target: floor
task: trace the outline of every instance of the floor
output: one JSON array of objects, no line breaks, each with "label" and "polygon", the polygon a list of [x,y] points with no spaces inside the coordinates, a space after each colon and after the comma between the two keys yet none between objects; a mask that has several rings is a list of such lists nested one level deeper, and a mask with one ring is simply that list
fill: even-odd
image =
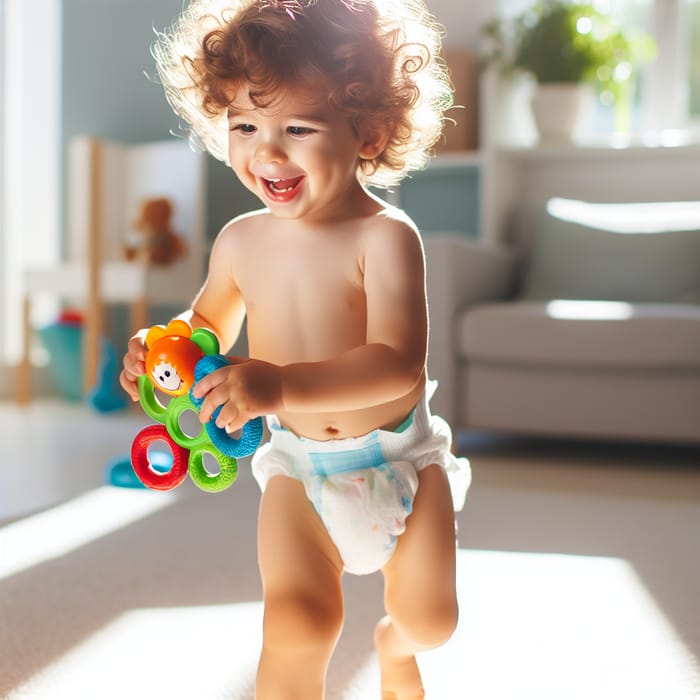
[{"label": "floor", "polygon": [[105,471],[113,460],[128,455],[132,438],[147,421],[139,408],[114,414],[99,414],[80,404],[56,400],[39,400],[20,410],[10,402],[0,402],[0,522],[42,509],[104,484]]},{"label": "floor", "polygon": [[[420,659],[429,696],[436,700],[495,699],[691,700],[700,694],[700,452],[687,448],[512,440],[460,434],[459,451],[471,459],[474,479],[467,506],[459,516],[458,576],[461,616],[457,634],[447,646]],[[97,534],[82,534],[58,558],[50,542],[29,539],[26,565],[0,555],[0,585],[5,565],[8,588],[0,587],[0,603],[18,606],[28,586],[41,586],[36,574],[70,577],[70,567],[109,566],[118,545],[136,525],[119,527],[114,492],[104,494],[104,470],[113,459],[127,455],[132,437],[147,421],[140,412],[100,415],[76,405],[41,400],[24,411],[0,402],[0,524],[0,537],[38,526],[45,508],[75,498],[75,509],[89,508],[79,495],[94,492],[93,510],[114,507],[114,522],[103,527],[108,536],[91,544]],[[78,668],[100,668],[111,654],[121,654],[152,633],[149,659],[173,653],[159,634],[170,623],[173,635],[192,624],[193,633],[220,628],[223,636],[250,617],[250,652],[239,650],[238,663],[245,666],[225,691],[204,692],[200,678],[194,681],[199,698],[250,698],[260,611],[254,570],[248,577],[234,607],[225,588],[235,572],[219,557],[199,592],[186,577],[157,606],[149,596],[152,584],[144,577],[142,592],[126,591],[102,573],[104,605],[88,622],[81,618],[71,642],[27,640],[34,661],[17,676],[18,698],[81,697],[81,691],[113,697],[91,686]],[[379,614],[380,582],[377,577],[348,577],[348,622],[329,677],[329,700],[367,700],[376,694],[376,664],[371,658],[370,621]],[[184,536],[197,527],[210,528],[211,551],[219,555],[213,530],[226,514],[225,498],[183,492],[179,506],[169,505],[149,522],[165,531],[181,528]],[[256,488],[247,474],[228,493],[246,522],[254,519]],[[254,529],[248,525],[236,555],[254,564]],[[169,572],[166,546],[152,562],[144,540],[142,565]],[[75,623],[69,607],[81,598],[75,591],[66,593],[61,635]],[[144,492],[133,508],[154,509],[153,494]],[[30,564],[32,551],[48,547],[44,564]],[[214,667],[220,661],[211,647],[201,661]],[[170,679],[184,689],[188,678],[173,669]],[[209,566],[202,551],[192,560],[200,572]],[[117,624],[107,624],[117,601],[121,606]],[[2,600],[3,590],[15,590],[17,601]],[[114,698],[124,691],[113,678]],[[191,649],[190,666],[196,664],[196,651]],[[14,650],[21,644],[15,639],[8,642]],[[224,682],[213,673],[210,682]],[[19,612],[11,619],[22,625]],[[0,668],[3,654],[0,630]]]}]

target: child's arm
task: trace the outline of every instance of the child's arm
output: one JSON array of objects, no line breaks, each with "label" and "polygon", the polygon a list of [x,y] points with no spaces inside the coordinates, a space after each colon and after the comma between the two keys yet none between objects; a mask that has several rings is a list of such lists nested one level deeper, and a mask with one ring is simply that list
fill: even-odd
[{"label": "child's arm", "polygon": [[367,324],[366,343],[325,361],[294,363],[281,367],[258,360],[252,360],[211,374],[197,385],[194,394],[200,397],[207,395],[200,412],[200,419],[206,422],[219,404],[223,407],[217,422],[234,431],[249,419],[258,415],[283,411],[312,413],[356,410],[388,402],[406,395],[413,389],[424,371],[427,348],[427,316],[423,251],[418,234],[405,223],[394,220],[384,220],[379,228],[367,235],[363,264],[364,284],[367,303]]},{"label": "child's arm", "polygon": [[231,267],[234,254],[234,224],[229,224],[221,232],[215,241],[210,255],[207,279],[190,308],[177,317],[186,321],[194,328],[204,327],[214,332],[219,341],[222,353],[231,348],[238,338],[245,315],[245,305],[231,273]]},{"label": "child's arm", "polygon": [[418,234],[404,222],[388,220],[367,236],[363,271],[367,310],[367,327],[366,344],[323,362],[290,364],[282,369],[282,386],[284,409],[294,412],[342,411],[380,404],[402,397],[412,390],[424,372],[427,350],[427,313],[423,251]]},{"label": "child's arm", "polygon": [[[234,344],[240,332],[245,314],[245,309],[241,295],[230,274],[232,236],[230,225],[222,230],[215,242],[210,256],[208,276],[202,288],[189,309],[175,317],[187,321],[193,328],[206,327],[215,333],[222,349],[228,349]],[[147,350],[144,342],[148,329],[140,329],[131,337],[123,362],[124,367],[120,375],[120,384],[135,402],[139,400],[138,377],[146,372],[145,361]],[[226,304],[216,303],[217,299],[227,299]]]}]

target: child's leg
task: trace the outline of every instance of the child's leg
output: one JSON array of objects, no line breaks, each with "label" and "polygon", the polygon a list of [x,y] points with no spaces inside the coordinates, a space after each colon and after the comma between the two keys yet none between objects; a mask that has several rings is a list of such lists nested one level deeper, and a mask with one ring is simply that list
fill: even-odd
[{"label": "child's leg", "polygon": [[413,505],[413,512],[407,519],[405,532],[399,537],[395,553],[383,570],[385,581],[385,604],[387,616],[380,621],[374,634],[382,670],[382,698],[389,700],[414,700],[424,696],[415,656],[416,652],[436,647],[448,640],[455,628],[458,614],[455,588],[456,550],[454,519],[451,494],[445,472],[439,465],[432,465],[419,472],[419,485]]},{"label": "child's leg", "polygon": [[267,485],[261,501],[258,529],[258,553],[264,596],[263,647],[257,674],[256,700],[321,700],[324,695],[326,669],[343,624],[343,603],[341,579],[343,567],[337,550],[307,497],[301,483],[285,476],[272,477]]}]

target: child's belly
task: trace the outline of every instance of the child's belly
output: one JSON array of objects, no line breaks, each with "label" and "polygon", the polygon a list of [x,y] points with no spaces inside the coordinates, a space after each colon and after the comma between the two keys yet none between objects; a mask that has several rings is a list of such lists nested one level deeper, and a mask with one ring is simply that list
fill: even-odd
[{"label": "child's belly", "polygon": [[297,435],[316,440],[342,439],[364,435],[378,428],[391,430],[399,426],[413,409],[423,395],[425,382],[423,378],[406,396],[385,404],[372,406],[359,410],[329,413],[280,413],[278,418],[283,426]]},{"label": "child's belly", "polygon": [[[314,301],[303,304],[291,293],[281,300],[276,294],[277,304],[260,303],[248,308],[248,322],[247,331],[250,356],[282,366],[297,362],[315,362],[333,358],[366,343],[367,321],[364,296],[348,286],[340,290],[334,289],[324,295],[322,289],[314,290]],[[400,425],[417,403],[424,391],[425,377],[421,378],[414,388],[404,396],[386,403],[349,411],[314,413],[300,413],[284,412],[277,415],[283,426],[298,435],[317,440],[340,439],[364,435],[378,428],[391,429]]]}]

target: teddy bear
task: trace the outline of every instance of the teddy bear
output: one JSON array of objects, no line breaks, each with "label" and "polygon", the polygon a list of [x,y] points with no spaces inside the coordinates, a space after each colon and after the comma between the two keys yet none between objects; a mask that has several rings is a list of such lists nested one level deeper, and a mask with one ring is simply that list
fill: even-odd
[{"label": "teddy bear", "polygon": [[143,200],[139,214],[133,224],[133,230],[141,234],[141,240],[139,245],[124,247],[124,255],[128,261],[139,261],[155,265],[169,265],[185,255],[186,247],[184,240],[172,228],[171,221],[173,209],[170,199],[160,197]]}]

